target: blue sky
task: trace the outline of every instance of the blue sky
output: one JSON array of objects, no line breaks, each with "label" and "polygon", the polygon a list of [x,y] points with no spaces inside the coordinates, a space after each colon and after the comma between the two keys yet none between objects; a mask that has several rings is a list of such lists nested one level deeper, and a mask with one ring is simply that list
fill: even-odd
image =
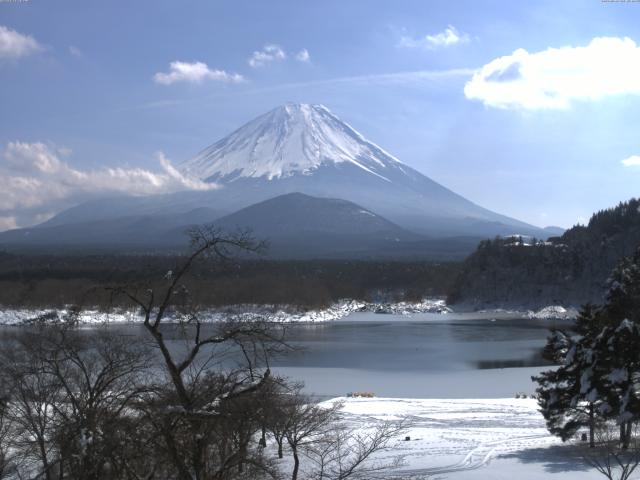
[{"label": "blue sky", "polygon": [[484,207],[539,225],[567,226],[586,221],[592,212],[639,194],[640,165],[640,3],[588,1],[320,1],[107,1],[0,1],[0,180],[6,187],[0,195],[0,229],[32,224],[95,194],[125,190],[140,194],[196,187],[171,167],[258,115],[285,102],[322,103],[369,138],[411,166]]}]

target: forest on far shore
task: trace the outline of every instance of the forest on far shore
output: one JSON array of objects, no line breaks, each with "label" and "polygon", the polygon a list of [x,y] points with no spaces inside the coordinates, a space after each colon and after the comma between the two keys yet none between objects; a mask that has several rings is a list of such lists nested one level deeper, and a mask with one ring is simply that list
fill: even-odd
[{"label": "forest on far shore", "polygon": [[[291,305],[304,308],[322,308],[344,298],[368,301],[417,301],[427,296],[445,296],[459,271],[460,264],[456,262],[313,260],[305,261],[238,260],[228,259],[200,263],[184,278],[195,300],[204,307],[215,307],[240,304]],[[184,259],[180,256],[144,255],[37,255],[0,253],[0,305],[12,308],[48,308],[75,305],[86,307],[104,307],[123,306],[123,299],[114,299],[107,288],[116,284],[144,285],[152,288],[166,283],[165,275]]]},{"label": "forest on far shore", "polygon": [[602,303],[606,289],[606,282],[612,270],[621,259],[634,253],[640,245],[640,199],[631,199],[614,207],[594,213],[586,225],[576,225],[558,237],[552,237],[545,241],[521,237],[497,238],[481,242],[476,251],[466,259],[448,297],[449,304],[464,304],[478,308],[503,307],[526,307],[533,308],[557,304],[568,306],[578,306],[587,302]]}]

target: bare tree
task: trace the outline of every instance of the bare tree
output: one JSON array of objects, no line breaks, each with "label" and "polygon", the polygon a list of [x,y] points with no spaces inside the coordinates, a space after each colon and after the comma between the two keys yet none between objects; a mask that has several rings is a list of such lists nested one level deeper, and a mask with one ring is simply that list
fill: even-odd
[{"label": "bare tree", "polygon": [[28,476],[38,475],[46,480],[52,480],[57,457],[53,439],[55,435],[55,418],[53,404],[60,397],[61,387],[56,378],[44,372],[46,366],[39,355],[32,355],[33,352],[38,351],[44,338],[23,333],[14,337],[3,345],[0,362],[3,366],[3,379],[8,385],[9,394],[5,401],[5,416],[12,425],[11,448],[19,452],[19,463],[23,465]]},{"label": "bare tree", "polygon": [[334,425],[320,441],[311,444],[306,448],[305,455],[316,465],[315,470],[310,477],[319,480],[341,480],[349,478],[366,479],[371,479],[385,471],[398,467],[402,461],[402,456],[394,456],[391,461],[377,461],[373,458],[375,454],[388,450],[390,442],[407,430],[409,423],[404,419],[396,422],[384,422],[353,429],[339,423]]},{"label": "bare tree", "polygon": [[[261,423],[245,400],[251,398],[268,383],[271,375],[268,362],[269,356],[286,348],[282,332],[276,331],[267,322],[237,318],[219,322],[209,328],[210,334],[205,332],[200,310],[193,300],[184,280],[196,264],[210,260],[225,260],[237,252],[257,252],[263,247],[246,232],[227,234],[212,227],[200,227],[191,231],[192,252],[181,265],[165,274],[166,286],[159,291],[150,288],[118,287],[111,291],[125,296],[142,310],[143,324],[160,353],[169,382],[158,390],[158,395],[150,399],[144,409],[151,424],[156,428],[163,442],[154,447],[163,450],[176,471],[177,478],[188,480],[220,479],[229,478],[233,472],[244,473],[243,465],[258,465],[256,458],[250,455],[250,444]],[[170,315],[177,322],[184,341],[184,349],[177,353],[171,350],[163,329]],[[241,359],[239,367],[231,369],[220,368],[219,361],[231,349]]]},{"label": "bare tree", "polygon": [[277,445],[277,454],[279,459],[283,459],[283,447],[286,441],[286,433],[288,426],[290,420],[287,413],[288,407],[291,401],[290,395],[295,392],[299,392],[302,388],[302,384],[289,384],[285,379],[272,377],[267,388],[263,389],[263,396],[261,399],[261,407],[263,411],[263,425],[261,441],[262,445],[266,447],[266,436],[267,430]]},{"label": "bare tree", "polygon": [[296,390],[289,395],[281,398],[281,412],[282,431],[293,456],[294,464],[291,479],[297,480],[300,466],[300,450],[314,443],[319,442],[322,437],[327,434],[332,425],[337,419],[337,412],[342,407],[342,403],[335,403],[331,408],[325,408],[316,404],[307,396],[302,394],[299,385]]},{"label": "bare tree", "polygon": [[48,325],[32,330],[25,330],[14,335],[10,348],[6,346],[2,351],[3,362],[6,366],[5,376],[9,379],[12,393],[6,400],[6,414],[11,423],[12,446],[23,458],[23,469],[27,475],[50,479],[75,478],[94,479],[113,478],[126,469],[122,466],[135,450],[131,448],[124,424],[133,422],[128,410],[140,392],[135,382],[147,364],[145,350],[122,340],[121,336],[105,331],[92,332],[86,334],[63,325]]},{"label": "bare tree", "polygon": [[[8,404],[9,398],[6,392],[0,391],[0,480],[7,478],[14,473],[17,467],[15,463],[15,452],[12,446],[12,440],[14,433],[14,426],[9,414]],[[7,384],[3,380],[0,373],[0,386],[5,387]]]},{"label": "bare tree", "polygon": [[628,445],[624,448],[621,444],[618,437],[618,427],[605,423],[597,427],[595,431],[596,445],[593,449],[585,449],[582,453],[582,457],[585,463],[595,469],[609,480],[628,480],[640,464],[640,443],[635,435],[631,435]]}]

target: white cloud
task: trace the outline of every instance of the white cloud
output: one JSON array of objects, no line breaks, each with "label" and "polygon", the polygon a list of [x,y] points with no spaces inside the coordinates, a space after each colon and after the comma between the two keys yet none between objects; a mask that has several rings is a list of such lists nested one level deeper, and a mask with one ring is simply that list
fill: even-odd
[{"label": "white cloud", "polygon": [[287,58],[287,56],[283,49],[278,45],[274,44],[269,44],[259,51],[254,51],[250,58],[248,60],[248,64],[253,68],[262,67],[276,61],[281,61]]},{"label": "white cloud", "polygon": [[189,63],[189,62],[174,61],[170,63],[170,73],[157,72],[153,78],[156,83],[168,85],[178,82],[201,83],[206,80],[210,80],[231,83],[239,83],[245,80],[243,76],[239,74],[232,74],[222,70],[213,70],[208,67],[206,63],[200,62]]},{"label": "white cloud", "polygon": [[43,49],[41,46],[32,36],[22,34],[8,28],[0,25],[0,59],[5,58],[14,59],[30,55]]},{"label": "white cloud", "polygon": [[421,48],[434,49],[447,47],[459,44],[469,43],[470,39],[469,35],[459,32],[454,26],[450,25],[443,31],[435,34],[429,35],[416,39],[406,36],[402,36],[400,40],[400,46],[410,48]]},{"label": "white cloud", "polygon": [[626,167],[640,167],[640,155],[633,155],[626,158],[621,161],[621,163]]},{"label": "white cloud", "polygon": [[0,230],[3,225],[11,227],[10,218],[18,225],[24,226],[38,222],[71,205],[99,195],[118,193],[130,195],[149,195],[184,190],[211,190],[219,186],[183,176],[160,151],[155,155],[162,169],[156,172],[140,168],[107,167],[95,170],[80,170],[71,166],[60,158],[65,149],[56,149],[42,143],[9,142],[5,149],[0,162],[0,183],[3,187],[0,191]]},{"label": "white cloud", "polygon": [[488,106],[502,108],[547,109],[566,109],[574,101],[596,100],[609,96],[627,94],[640,95],[640,48],[631,38],[599,37],[591,40],[588,45],[579,47],[550,48],[540,52],[530,53],[523,49],[516,50],[512,54],[495,59],[481,68],[465,86],[464,92],[467,98],[481,101]]},{"label": "white cloud", "polygon": [[68,47],[69,53],[73,56],[78,58],[82,58],[83,57],[83,53],[82,52],[78,47],[72,45]]},{"label": "white cloud", "polygon": [[18,228],[17,219],[13,216],[0,216],[0,231],[4,231],[13,229]]},{"label": "white cloud", "polygon": [[310,55],[307,49],[302,49],[297,53],[295,57],[297,61],[304,63],[306,63],[310,62]]}]

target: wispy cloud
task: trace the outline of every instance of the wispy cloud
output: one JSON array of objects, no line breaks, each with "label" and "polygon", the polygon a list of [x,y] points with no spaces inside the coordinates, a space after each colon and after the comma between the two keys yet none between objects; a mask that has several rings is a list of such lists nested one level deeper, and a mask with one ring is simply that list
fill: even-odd
[{"label": "wispy cloud", "polygon": [[626,167],[640,167],[640,155],[632,155],[622,160],[621,163]]},{"label": "wispy cloud", "polygon": [[310,62],[310,55],[307,49],[302,49],[297,53],[295,57],[297,61],[304,63],[306,63]]},{"label": "wispy cloud", "polygon": [[23,34],[4,26],[0,26],[0,59],[16,59],[30,55],[42,50],[42,46],[31,36]]},{"label": "wispy cloud", "polygon": [[614,95],[640,95],[640,47],[630,38],[601,37],[593,39],[587,46],[552,48],[531,54],[524,49],[518,49],[510,55],[500,57],[483,66],[466,85],[464,91],[467,98],[481,101],[488,106],[501,108],[544,109],[566,109],[575,101],[586,101],[595,100]]},{"label": "wispy cloud", "polygon": [[418,48],[435,49],[448,47],[469,42],[470,38],[468,34],[459,32],[454,26],[449,25],[444,31],[433,34],[429,34],[419,38],[414,38],[407,36],[402,36],[399,43],[400,46],[408,48]]},{"label": "wispy cloud", "polygon": [[155,82],[164,85],[170,85],[179,82],[186,82],[199,84],[206,80],[217,81],[229,83],[239,83],[245,81],[243,76],[236,73],[232,74],[222,70],[210,69],[206,63],[200,62],[188,62],[175,61],[170,63],[170,69],[169,73],[157,72],[153,78]]},{"label": "wispy cloud", "polygon": [[83,57],[83,53],[82,52],[78,47],[72,45],[68,47],[69,53],[73,56],[79,58]]},{"label": "wispy cloud", "polygon": [[269,44],[264,46],[262,50],[254,51],[248,60],[248,64],[253,68],[263,67],[269,64],[277,61],[281,61],[287,58],[287,55],[279,45],[275,44]]},{"label": "wispy cloud", "polygon": [[13,228],[17,226],[26,226],[51,215],[73,204],[96,196],[117,193],[129,195],[149,195],[184,190],[208,190],[218,188],[217,185],[186,177],[172,165],[162,152],[155,153],[161,169],[156,172],[140,168],[108,167],[95,170],[81,170],[73,167],[61,158],[65,151],[40,142],[32,143],[15,141],[7,144],[0,161],[0,181],[3,187],[0,191],[0,227]]},{"label": "wispy cloud", "polygon": [[417,84],[428,82],[458,78],[469,78],[478,70],[467,68],[459,68],[457,69],[435,70],[424,70],[388,73],[379,73],[315,80],[305,82],[287,83],[269,88],[275,90],[285,90],[291,88],[307,87],[327,85],[340,85],[338,84],[363,86],[372,85],[384,86]]},{"label": "wispy cloud", "polygon": [[[424,83],[448,80],[470,78],[478,69],[466,68],[457,68],[459,69],[410,71],[404,72],[368,74],[356,76],[338,77],[300,82],[292,82],[266,87],[256,87],[235,92],[239,95],[260,95],[272,92],[279,92],[288,90],[321,86],[341,85],[350,86],[380,86],[403,85],[418,85]],[[157,100],[129,108],[134,110],[141,109],[171,108],[175,106],[225,97],[234,94],[229,92],[213,93],[203,97],[186,99]]]}]

